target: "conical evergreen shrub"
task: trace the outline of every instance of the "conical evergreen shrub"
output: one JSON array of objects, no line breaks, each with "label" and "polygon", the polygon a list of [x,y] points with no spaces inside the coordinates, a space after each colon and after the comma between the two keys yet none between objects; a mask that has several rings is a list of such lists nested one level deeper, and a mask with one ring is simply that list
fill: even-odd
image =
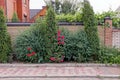
[{"label": "conical evergreen shrub", "polygon": [[8,60],[9,53],[10,53],[12,48],[11,47],[11,42],[9,34],[7,32],[6,23],[3,11],[4,10],[0,9],[0,62],[7,62]]},{"label": "conical evergreen shrub", "polygon": [[12,22],[19,22],[19,19],[16,12],[14,12],[12,18]]},{"label": "conical evergreen shrub", "polygon": [[87,35],[88,40],[90,45],[89,45],[92,50],[92,54],[94,55],[92,55],[93,59],[94,60],[98,59],[98,56],[100,48],[99,40],[97,27],[95,18],[93,9],[90,4],[88,0],[84,0],[83,15],[83,20],[85,28],[84,28]]},{"label": "conical evergreen shrub", "polygon": [[[58,30],[58,28],[56,24],[55,12],[54,12],[53,8],[49,6],[47,11],[46,18],[46,32],[47,30],[46,35],[46,49],[47,53],[46,60],[49,61],[53,58],[56,60],[51,60],[56,62],[63,61],[64,52],[62,51],[64,51],[62,47],[62,45],[58,45],[57,39],[58,37],[57,32],[59,32]],[[59,34],[59,38],[61,36],[60,33]]]}]

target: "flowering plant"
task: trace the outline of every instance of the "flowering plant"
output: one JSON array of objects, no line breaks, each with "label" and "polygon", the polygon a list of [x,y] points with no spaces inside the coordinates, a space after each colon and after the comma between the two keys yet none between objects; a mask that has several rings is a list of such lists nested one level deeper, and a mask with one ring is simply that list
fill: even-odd
[{"label": "flowering plant", "polygon": [[64,38],[66,37],[62,36],[61,37],[61,32],[62,31],[58,30],[57,37],[58,45],[64,45]]},{"label": "flowering plant", "polygon": [[63,47],[64,43],[64,39],[65,37],[61,35],[61,31],[59,30],[58,29],[57,36],[57,49],[55,53],[51,55],[53,56],[50,57],[50,61],[55,62],[64,62],[64,56],[65,58],[64,53],[63,49],[64,51]]},{"label": "flowering plant", "polygon": [[29,53],[27,54],[25,54],[29,57],[30,57],[36,54],[32,49],[33,48],[29,47],[27,49]]}]

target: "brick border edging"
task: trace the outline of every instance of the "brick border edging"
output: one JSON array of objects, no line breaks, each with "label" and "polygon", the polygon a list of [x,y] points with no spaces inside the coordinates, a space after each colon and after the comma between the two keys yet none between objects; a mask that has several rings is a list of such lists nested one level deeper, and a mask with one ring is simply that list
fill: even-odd
[{"label": "brick border edging", "polygon": [[98,75],[94,76],[6,76],[0,77],[0,80],[2,78],[6,79],[4,78],[115,78],[119,79],[120,77],[120,75],[108,75],[104,76],[106,75],[99,76],[101,75]]},{"label": "brick border edging", "polygon": [[0,67],[120,67],[120,64],[101,64],[87,63],[89,64],[85,63],[87,64],[75,63],[45,63],[43,64],[0,64]]}]

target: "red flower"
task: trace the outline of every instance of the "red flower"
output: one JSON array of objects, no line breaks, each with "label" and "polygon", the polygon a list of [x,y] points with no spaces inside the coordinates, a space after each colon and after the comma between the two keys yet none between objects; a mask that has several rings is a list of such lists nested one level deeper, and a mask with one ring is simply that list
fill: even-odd
[{"label": "red flower", "polygon": [[60,43],[62,42],[58,42],[58,45],[62,44]]},{"label": "red flower", "polygon": [[55,58],[53,57],[50,58],[51,61],[55,61]]},{"label": "red flower", "polygon": [[57,40],[60,41],[61,39],[62,38],[58,37]]},{"label": "red flower", "polygon": [[66,37],[62,36],[60,37],[63,39]]},{"label": "red flower", "polygon": [[64,45],[64,42],[61,42],[62,45]]},{"label": "red flower", "polygon": [[27,54],[28,58],[29,57],[33,56],[31,54]]},{"label": "red flower", "polygon": [[30,51],[32,49],[29,47],[26,49]]},{"label": "red flower", "polygon": [[30,57],[36,54],[37,53],[34,52],[27,54],[28,57]]},{"label": "red flower", "polygon": [[57,35],[60,36],[61,32],[59,29]]},{"label": "red flower", "polygon": [[30,54],[34,55],[37,53],[33,52]]}]

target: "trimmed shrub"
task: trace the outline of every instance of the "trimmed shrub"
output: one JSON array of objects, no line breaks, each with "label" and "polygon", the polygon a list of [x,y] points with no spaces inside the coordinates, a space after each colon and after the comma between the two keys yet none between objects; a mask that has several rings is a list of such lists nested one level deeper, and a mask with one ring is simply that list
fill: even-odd
[{"label": "trimmed shrub", "polygon": [[80,62],[88,62],[93,61],[92,56],[91,50],[89,46],[89,43],[88,42],[86,33],[83,31],[78,31],[77,33],[73,34],[72,35],[69,31],[63,30],[62,29],[62,33],[65,37],[65,43],[64,47],[65,55],[65,60],[68,61],[73,61],[77,62],[75,61]]},{"label": "trimmed shrub", "polygon": [[5,19],[4,14],[2,9],[0,9],[0,62],[7,62],[8,61],[8,57],[11,51],[12,51],[11,44],[11,40],[9,34],[7,32],[6,22]]},{"label": "trimmed shrub", "polygon": [[[48,10],[46,16],[46,32],[47,30],[46,35],[46,49],[47,53],[46,57],[46,61],[51,61],[49,62],[53,61],[51,62],[57,62],[61,61],[61,58],[63,61],[63,57],[61,56],[64,56],[64,51],[63,53],[62,45],[59,45],[57,39],[58,37],[62,37],[61,36],[59,31],[59,35],[57,35],[58,28],[56,24],[55,12],[54,11],[51,7],[48,7]],[[50,58],[54,58],[54,60],[52,59]]]},{"label": "trimmed shrub", "polygon": [[87,35],[88,41],[89,41],[89,45],[92,51],[94,60],[97,60],[98,58],[98,56],[100,48],[100,43],[99,45],[100,42],[99,41],[98,32],[96,24],[96,20],[94,14],[94,12],[88,0],[84,0],[83,16],[83,19],[82,17],[84,24],[85,28],[84,28]]},{"label": "trimmed shrub", "polygon": [[[21,34],[16,38],[16,49],[17,57],[20,61],[29,62],[40,63],[45,61],[45,57],[46,53],[45,43],[44,40],[45,42],[46,27],[45,21],[38,20],[37,22],[30,27],[31,28],[27,30]],[[33,56],[32,54],[33,52]]]}]

